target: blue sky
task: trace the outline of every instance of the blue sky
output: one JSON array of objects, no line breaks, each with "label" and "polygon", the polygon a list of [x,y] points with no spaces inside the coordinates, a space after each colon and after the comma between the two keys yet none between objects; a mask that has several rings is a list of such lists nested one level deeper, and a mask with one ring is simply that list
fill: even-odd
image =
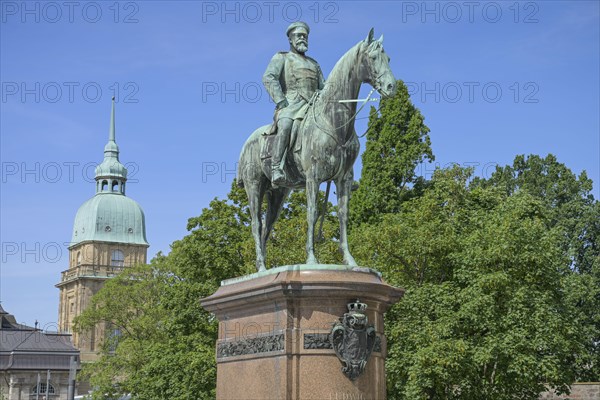
[{"label": "blue sky", "polygon": [[[284,32],[289,23],[300,18],[310,24],[309,55],[318,60],[326,76],[340,56],[375,28],[377,38],[382,32],[394,75],[408,84],[414,104],[421,109],[429,126],[436,162],[419,168],[418,174],[430,177],[434,167],[455,163],[474,166],[476,176],[489,176],[495,166],[511,163],[516,154],[554,154],[577,174],[585,170],[595,183],[594,196],[600,197],[599,89],[600,63],[599,1],[556,1],[414,2],[410,1],[286,2],[159,1],[117,2],[18,2],[2,0],[0,25],[1,135],[1,237],[0,302],[22,322],[55,329],[58,309],[58,289],[54,288],[69,260],[65,244],[70,241],[75,214],[79,206],[94,194],[93,167],[101,161],[108,133],[111,96],[116,95],[116,135],[122,161],[130,170],[127,195],[139,202],[145,210],[150,258],[159,251],[168,252],[170,243],[184,236],[187,218],[198,215],[213,198],[227,195],[241,146],[252,130],[270,120],[273,106],[261,84],[261,77],[273,53],[289,48]],[[366,131],[366,109],[356,123],[357,133]],[[354,170],[360,176],[360,162]]]}]

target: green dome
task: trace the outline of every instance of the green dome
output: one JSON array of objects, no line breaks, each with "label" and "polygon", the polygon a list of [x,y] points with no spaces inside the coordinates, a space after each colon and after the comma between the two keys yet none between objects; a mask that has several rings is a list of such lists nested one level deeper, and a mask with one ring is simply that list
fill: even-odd
[{"label": "green dome", "polygon": [[145,217],[142,209],[137,202],[119,193],[104,192],[97,194],[82,205],[76,214],[72,237],[71,246],[87,241],[100,241],[147,245],[145,226]]},{"label": "green dome", "polygon": [[127,179],[127,168],[119,162],[119,149],[115,139],[115,106],[113,98],[108,144],[104,147],[104,161],[96,167],[96,195],[84,203],[77,212],[74,225],[71,246],[88,241],[94,241],[113,242],[129,244],[148,245],[146,237],[144,212],[137,202],[125,196],[125,187]]}]

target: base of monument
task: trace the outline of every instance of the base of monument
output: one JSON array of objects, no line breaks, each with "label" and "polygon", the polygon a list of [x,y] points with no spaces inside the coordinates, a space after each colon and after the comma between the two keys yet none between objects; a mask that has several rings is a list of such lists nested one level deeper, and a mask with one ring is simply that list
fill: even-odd
[{"label": "base of monument", "polygon": [[[280,267],[243,277],[224,281],[217,292],[201,301],[203,307],[216,315],[219,321],[219,332],[217,344],[217,400],[265,399],[316,399],[320,400],[385,399],[386,395],[384,362],[386,351],[386,342],[383,331],[383,313],[402,296],[403,290],[387,285],[377,271],[367,268],[332,265],[294,265]],[[342,363],[334,350],[331,335],[332,329],[348,311],[348,303],[358,303],[357,299],[369,307],[361,313],[368,317],[368,325],[374,327],[374,345],[370,342],[372,351],[364,369],[358,376],[351,380],[342,370]],[[364,339],[354,339],[359,348],[367,345],[366,335]]]}]

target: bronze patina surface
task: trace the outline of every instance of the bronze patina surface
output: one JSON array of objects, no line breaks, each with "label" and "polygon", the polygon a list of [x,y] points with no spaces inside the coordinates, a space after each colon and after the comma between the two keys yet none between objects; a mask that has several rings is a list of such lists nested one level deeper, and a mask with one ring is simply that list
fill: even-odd
[{"label": "bronze patina surface", "polygon": [[[265,270],[266,241],[288,195],[293,188],[306,188],[308,231],[306,246],[307,257],[306,264],[318,264],[314,251],[314,233],[318,214],[317,199],[320,183],[334,181],[336,186],[338,213],[340,228],[339,246],[345,265],[357,265],[349,250],[347,237],[348,205],[353,179],[353,165],[359,153],[359,141],[354,129],[357,103],[340,103],[340,100],[356,99],[362,83],[368,83],[384,97],[393,96],[396,90],[396,81],[389,67],[389,59],[383,48],[383,37],[375,41],[372,29],[366,38],[353,47],[342,56],[320,90],[321,84],[320,69],[315,61],[304,56],[301,45],[308,42],[308,26],[297,22],[297,26],[288,28],[289,39],[293,49],[300,49],[283,55],[275,55],[265,74],[265,83],[279,110],[276,119],[280,137],[274,147],[272,159],[262,159],[263,151],[270,128],[269,124],[254,131],[243,146],[238,165],[238,183],[246,189],[252,221],[252,232],[255,242],[257,271]],[[302,123],[293,125],[299,129],[289,148],[291,123],[301,115]],[[262,201],[266,195],[268,202],[264,223],[261,210]],[[272,172],[279,169],[282,174]]]}]

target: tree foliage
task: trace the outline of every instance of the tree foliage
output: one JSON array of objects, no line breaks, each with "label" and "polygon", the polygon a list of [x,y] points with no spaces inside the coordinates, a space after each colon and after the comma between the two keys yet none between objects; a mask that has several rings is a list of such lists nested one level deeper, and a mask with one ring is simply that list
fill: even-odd
[{"label": "tree foliage", "polygon": [[437,171],[424,194],[403,204],[401,212],[383,215],[380,223],[361,226],[353,231],[352,242],[357,257],[363,264],[378,267],[389,282],[406,287],[405,297],[386,316],[386,333],[389,345],[387,365],[389,399],[492,399],[537,398],[547,385],[564,392],[574,380],[594,376],[594,343],[598,330],[592,320],[598,317],[598,309],[592,310],[593,298],[598,298],[598,289],[592,276],[585,277],[571,270],[572,259],[564,248],[565,230],[555,222],[559,217],[543,199],[524,190],[506,191],[504,186],[470,181],[469,170],[454,169]]},{"label": "tree foliage", "polygon": [[227,200],[214,199],[201,215],[188,221],[188,235],[172,244],[169,255],[158,254],[150,264],[127,269],[117,277],[108,281],[92,300],[92,304],[76,320],[76,329],[83,331],[101,323],[120,332],[119,336],[105,342],[99,362],[84,367],[84,374],[89,377],[95,389],[94,398],[112,397],[130,393],[137,399],[211,399],[215,397],[216,368],[214,355],[217,332],[217,321],[199,305],[199,298],[210,296],[218,287],[221,280],[248,273],[250,264],[244,256],[245,242],[249,239],[248,216],[242,194],[234,188]]},{"label": "tree foliage", "polygon": [[587,342],[588,352],[580,357],[572,366],[581,381],[600,381],[600,311],[600,235],[600,203],[592,198],[592,182],[584,171],[578,177],[564,164],[558,162],[555,156],[549,155],[543,158],[535,155],[526,156],[520,155],[515,158],[512,166],[498,167],[495,173],[488,179],[475,182],[484,187],[497,187],[508,195],[525,192],[541,201],[548,214],[547,227],[560,231],[558,246],[569,261],[563,264],[564,273],[565,297],[576,308],[571,318],[587,331]]},{"label": "tree foliage", "polygon": [[391,99],[382,99],[380,113],[372,107],[369,117],[366,148],[362,156],[362,172],[358,188],[353,195],[351,206],[351,222],[356,225],[365,222],[375,222],[380,214],[398,212],[403,201],[411,196],[410,186],[415,183],[418,188],[424,183],[422,179],[416,177],[415,170],[420,162],[434,160],[428,128],[425,124],[423,114],[411,103],[407,87],[402,81],[397,81],[397,94]]}]

